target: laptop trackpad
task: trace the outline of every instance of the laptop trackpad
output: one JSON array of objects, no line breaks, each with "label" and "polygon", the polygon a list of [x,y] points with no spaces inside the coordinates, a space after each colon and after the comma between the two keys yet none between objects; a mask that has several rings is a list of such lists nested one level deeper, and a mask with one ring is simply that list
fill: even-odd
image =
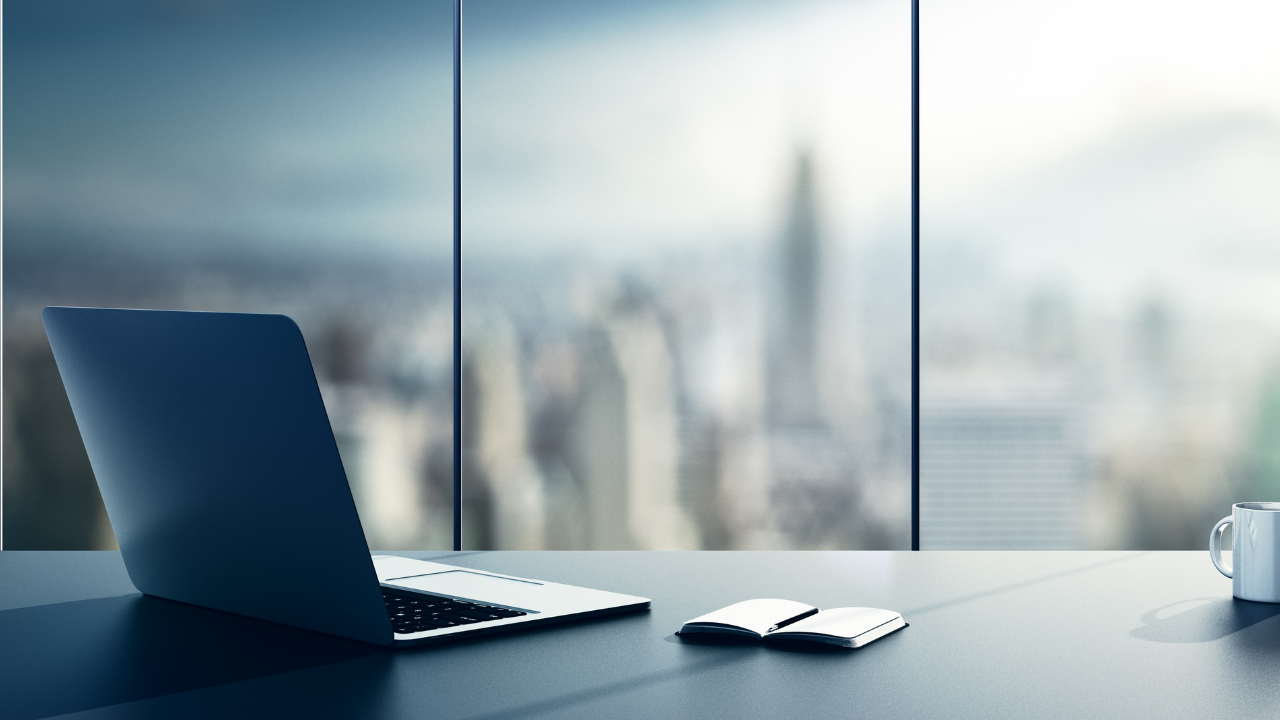
[{"label": "laptop trackpad", "polygon": [[391,579],[384,584],[485,603],[509,606],[525,610],[534,610],[540,604],[538,600],[542,586],[538,583],[488,575],[461,570],[412,577]]}]

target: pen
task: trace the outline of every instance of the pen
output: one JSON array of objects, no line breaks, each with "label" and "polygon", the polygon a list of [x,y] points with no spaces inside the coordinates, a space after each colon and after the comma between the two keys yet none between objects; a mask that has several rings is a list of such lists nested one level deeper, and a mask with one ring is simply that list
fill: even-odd
[{"label": "pen", "polygon": [[812,609],[781,622],[769,628],[766,632],[766,634],[787,626],[819,612],[818,608],[812,608]]}]

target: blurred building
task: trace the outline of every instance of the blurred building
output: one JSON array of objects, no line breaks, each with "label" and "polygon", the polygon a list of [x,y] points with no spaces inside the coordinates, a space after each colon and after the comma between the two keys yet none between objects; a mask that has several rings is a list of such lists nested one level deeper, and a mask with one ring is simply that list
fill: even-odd
[{"label": "blurred building", "polygon": [[926,386],[921,407],[921,549],[995,550],[1028,549],[1056,550],[1080,548],[1083,541],[1086,460],[1080,387],[1058,376],[1001,376],[936,382]]},{"label": "blurred building", "polygon": [[[474,302],[466,312],[463,398],[465,543],[473,547],[639,549],[856,547],[887,536],[879,529],[886,521],[861,505],[867,477],[882,460],[870,452],[860,458],[846,432],[827,420],[828,407],[849,395],[821,398],[822,335],[840,330],[825,326],[820,308],[825,274],[812,160],[803,152],[795,158],[783,228],[768,262],[751,265],[738,282],[732,274],[744,270],[717,256],[701,271],[652,274],[641,266],[623,266],[603,275],[598,268],[573,280],[572,302],[558,302],[546,276],[522,267],[518,279],[506,273],[478,274],[467,285]],[[713,346],[729,337],[761,339],[728,355]],[[725,286],[745,289],[730,312],[717,312]],[[866,386],[854,385],[854,399],[871,393]],[[760,314],[746,311],[754,305],[770,309]]]},{"label": "blurred building", "polygon": [[846,442],[833,432],[819,400],[818,370],[821,332],[819,299],[823,296],[824,268],[812,156],[804,150],[797,155],[791,205],[778,250],[768,346],[767,411],[770,474],[772,479],[769,501],[776,527],[788,545],[796,547],[845,547],[858,545],[859,510],[855,464]]},{"label": "blurred building", "polygon": [[803,150],[797,157],[790,209],[777,254],[776,275],[772,282],[770,343],[768,349],[768,420],[772,427],[813,428],[825,425],[818,398],[819,299],[822,295],[823,271],[814,172],[811,155]]}]

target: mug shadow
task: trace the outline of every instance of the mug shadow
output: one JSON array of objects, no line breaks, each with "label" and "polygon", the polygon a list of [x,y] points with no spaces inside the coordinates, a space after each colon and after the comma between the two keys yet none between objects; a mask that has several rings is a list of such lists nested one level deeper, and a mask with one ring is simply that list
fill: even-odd
[{"label": "mug shadow", "polygon": [[1180,601],[1151,610],[1141,617],[1142,626],[1130,632],[1131,637],[1155,642],[1174,643],[1195,643],[1215,641],[1232,635],[1280,614],[1280,604],[1251,602],[1232,598],[1209,597]]},{"label": "mug shadow", "polygon": [[[5,718],[36,718],[108,706],[343,662],[389,652],[382,647],[144,595],[121,596],[0,611],[0,698],[4,698]],[[360,676],[359,687],[334,687],[331,691],[360,707],[360,695],[376,692],[377,678]]]}]

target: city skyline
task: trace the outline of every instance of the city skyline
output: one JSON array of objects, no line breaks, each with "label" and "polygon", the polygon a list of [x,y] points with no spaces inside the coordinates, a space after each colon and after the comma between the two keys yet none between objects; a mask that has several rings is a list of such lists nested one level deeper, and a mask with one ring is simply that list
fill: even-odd
[{"label": "city skyline", "polygon": [[[464,401],[476,435],[466,440],[468,537],[493,546],[898,547],[909,502],[909,4],[895,1],[588,5],[567,0],[538,6],[496,2],[464,18],[463,218]],[[1071,8],[939,0],[922,4],[921,409],[925,539],[943,545],[1194,548],[1230,500],[1280,489],[1277,387],[1280,380],[1280,84],[1266,28],[1280,10],[1264,3],[1232,2],[1223,7],[1090,1]],[[37,319],[42,302],[285,312],[303,324],[371,543],[385,547],[445,546],[450,486],[448,5],[393,1],[362,7],[327,1],[294,24],[295,4],[6,5],[5,508],[56,507],[65,487],[75,543],[103,542],[90,484]],[[1002,516],[1047,496],[1054,504],[1002,525]]]}]

